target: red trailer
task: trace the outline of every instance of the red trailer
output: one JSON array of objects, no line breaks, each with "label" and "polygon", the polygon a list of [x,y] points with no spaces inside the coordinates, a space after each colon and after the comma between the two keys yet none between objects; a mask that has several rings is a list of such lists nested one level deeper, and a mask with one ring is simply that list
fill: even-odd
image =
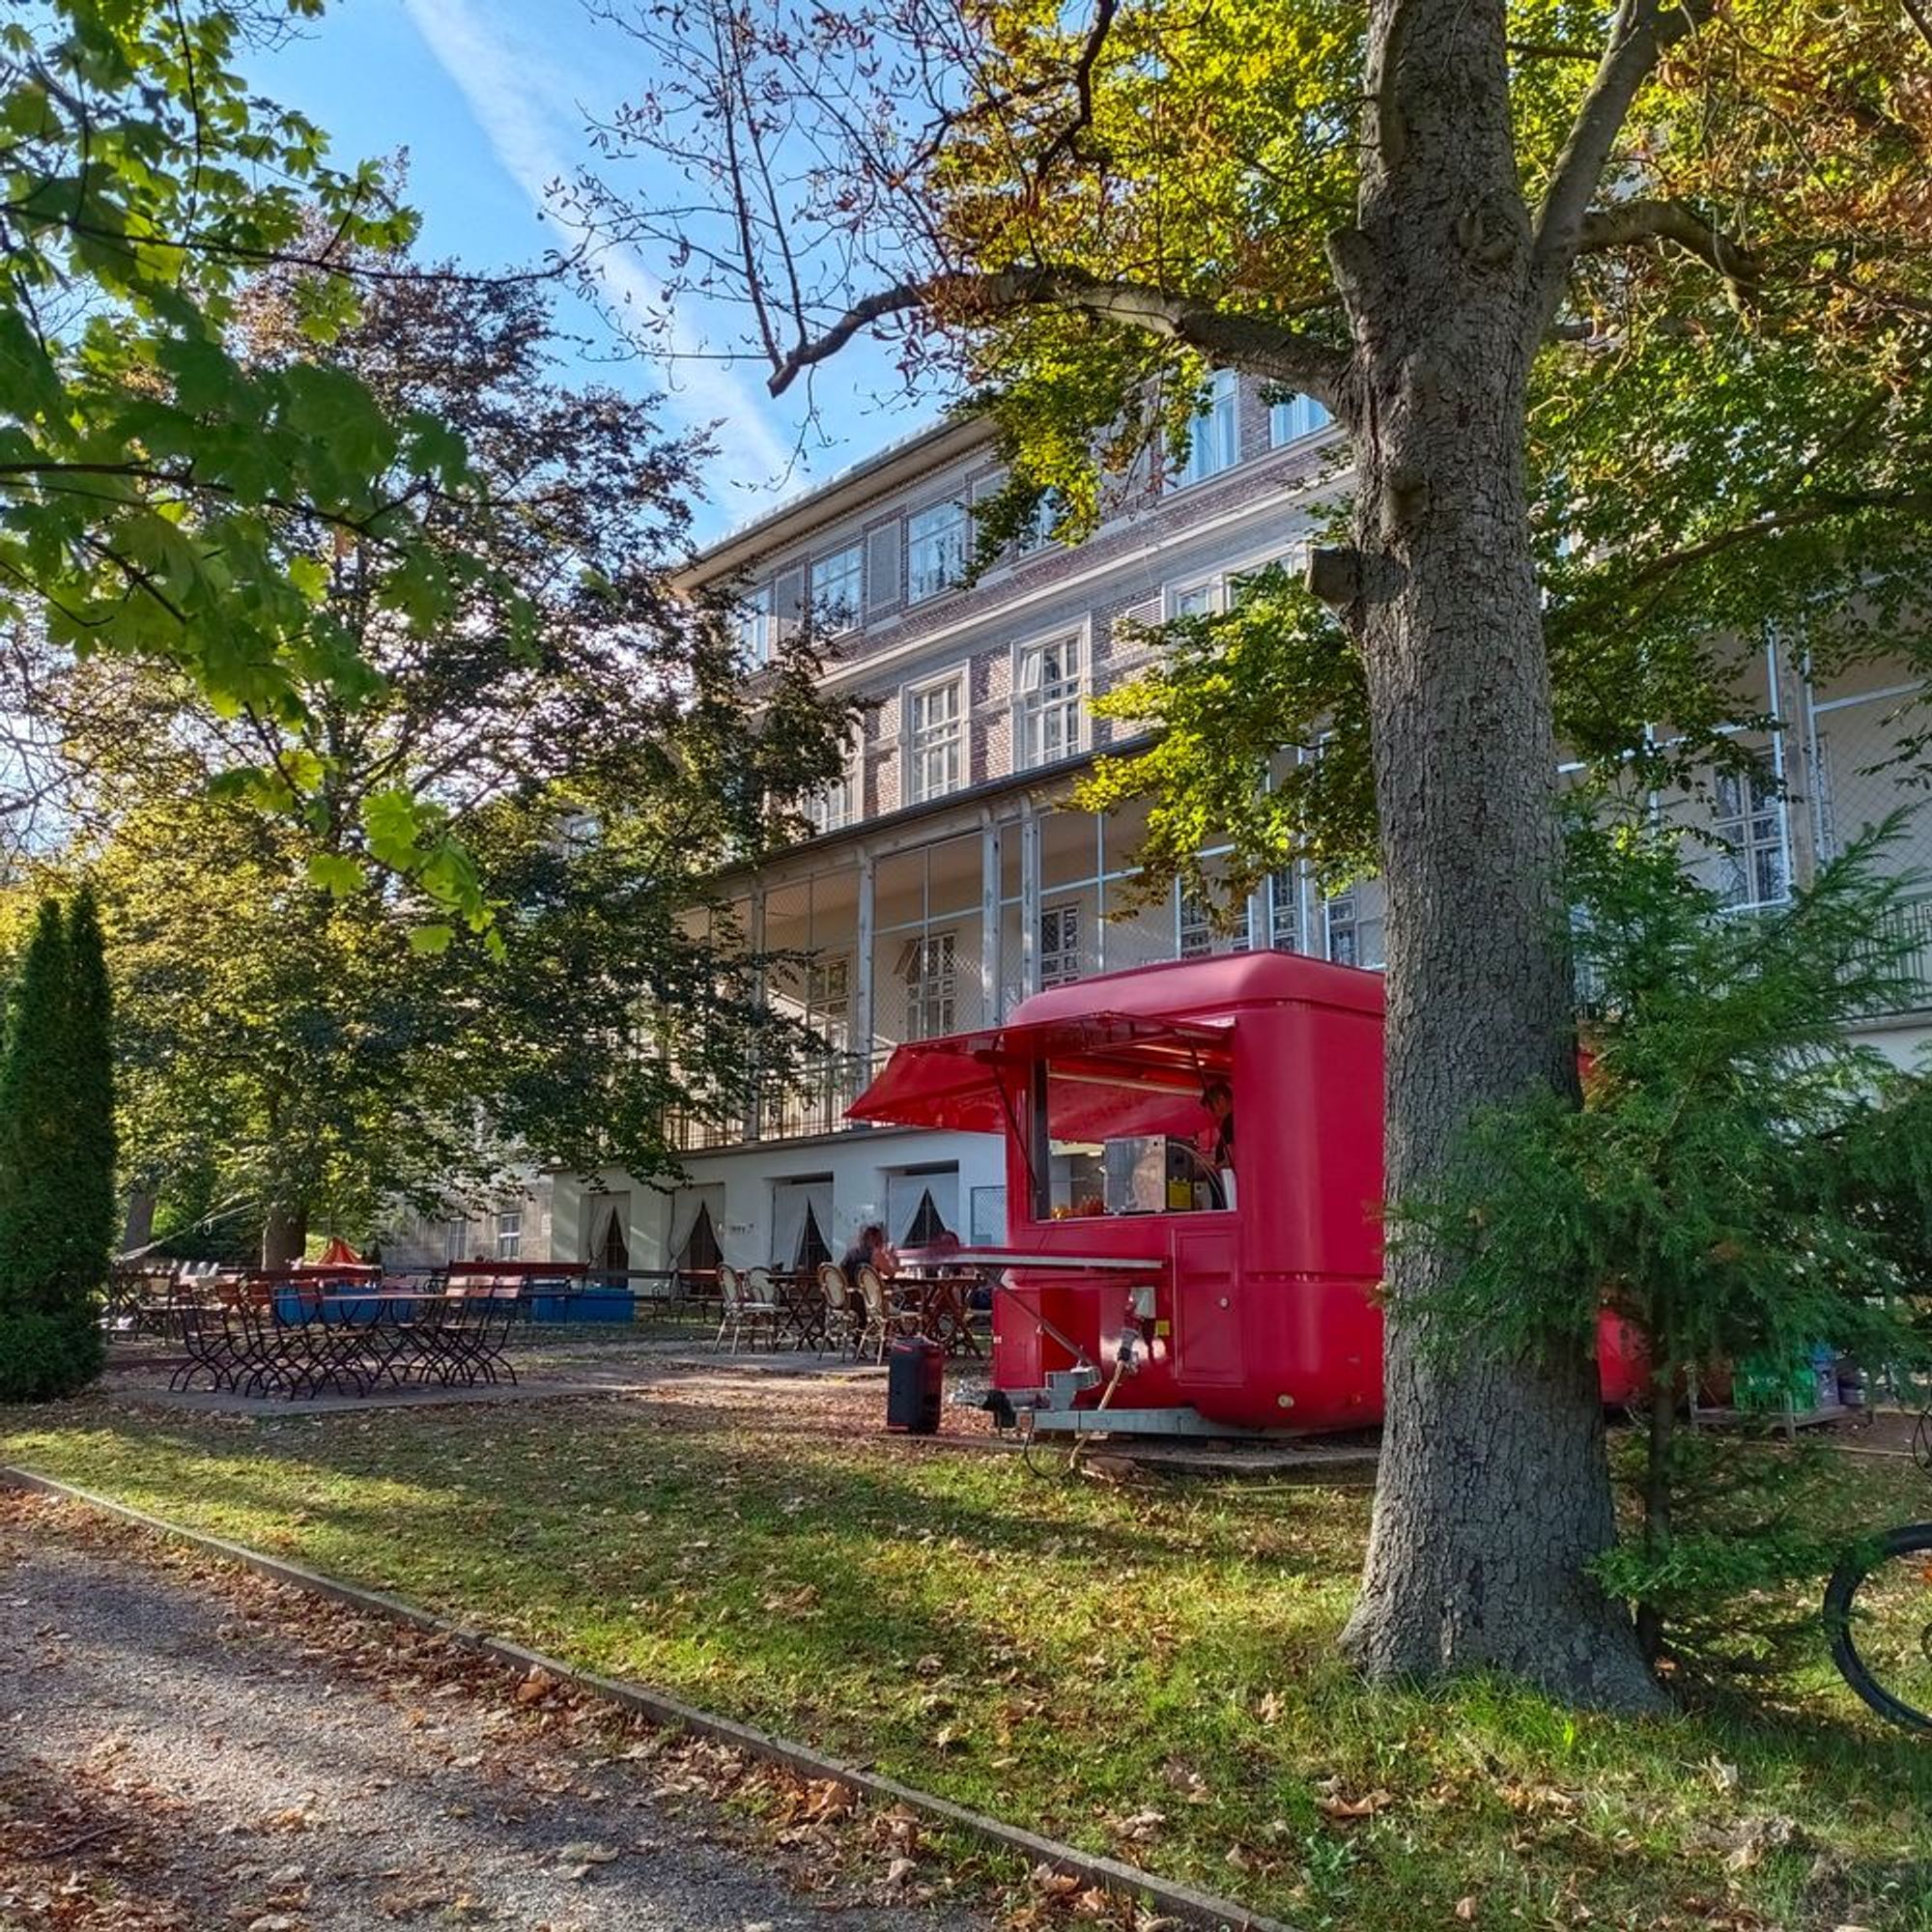
[{"label": "red trailer", "polygon": [[[994,1311],[993,1386],[1042,1428],[1223,1434],[1243,1430],[1336,1431],[1378,1422],[1382,1406],[1382,1321],[1373,1293],[1381,1276],[1383,984],[1380,976],[1292,953],[1265,952],[1154,966],[1083,980],[1027,999],[1001,1027],[902,1045],[849,1113],[861,1121],[1002,1133],[1007,1143],[1009,1246],[948,1256],[999,1270]],[[1614,1334],[1605,1336],[1605,1400],[1624,1401],[1634,1386],[1628,1354]]]}]

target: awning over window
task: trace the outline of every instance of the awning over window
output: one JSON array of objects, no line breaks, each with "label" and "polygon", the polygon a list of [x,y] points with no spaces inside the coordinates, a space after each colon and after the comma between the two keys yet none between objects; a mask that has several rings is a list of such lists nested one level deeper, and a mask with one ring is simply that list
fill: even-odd
[{"label": "awning over window", "polygon": [[1104,1119],[1119,1122],[1113,1132],[1150,1131],[1125,1123],[1138,1110],[1132,1096],[1186,1096],[1196,1101],[1206,1081],[1228,1075],[1232,1065],[1231,1026],[1168,1020],[1143,1015],[1101,1012],[1075,1018],[1018,1024],[908,1043],[896,1048],[884,1070],[847,1110],[848,1118],[877,1122],[986,1132],[1004,1132],[1009,1123],[1001,1082],[1024,1087],[1011,1077],[1042,1059],[1050,1065],[1049,1128],[1059,1136],[1090,1132]]}]

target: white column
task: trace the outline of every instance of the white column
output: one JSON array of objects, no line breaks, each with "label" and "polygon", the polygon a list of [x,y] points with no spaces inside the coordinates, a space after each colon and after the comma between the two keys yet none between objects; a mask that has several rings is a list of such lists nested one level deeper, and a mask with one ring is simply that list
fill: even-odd
[{"label": "white column", "polygon": [[1021,943],[1024,995],[1030,995],[1039,990],[1039,942],[1041,900],[1041,840],[1039,816],[1031,799],[1025,804],[1020,824],[1021,847]]},{"label": "white column", "polygon": [[1005,1015],[1000,1011],[1002,929],[1001,911],[1002,864],[1001,828],[987,812],[981,826],[981,868],[982,872],[980,973],[982,995],[981,1025],[997,1023]]},{"label": "white column", "polygon": [[858,874],[853,999],[853,1048],[868,1070],[876,1051],[874,981],[875,864],[871,853],[860,854]]}]

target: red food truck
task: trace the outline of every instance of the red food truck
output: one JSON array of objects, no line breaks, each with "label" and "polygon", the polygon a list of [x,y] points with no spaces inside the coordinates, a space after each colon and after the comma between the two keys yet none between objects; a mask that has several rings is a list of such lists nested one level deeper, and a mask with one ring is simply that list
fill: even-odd
[{"label": "red food truck", "polygon": [[[996,1273],[992,1357],[996,1406],[1030,1410],[1036,1429],[1220,1435],[1249,1430],[1336,1431],[1376,1424],[1382,1410],[1382,1319],[1373,1293],[1381,1277],[1383,983],[1379,975],[1288,952],[1263,952],[1140,968],[1082,980],[1028,999],[1000,1027],[904,1044],[848,1113],[860,1121],[1001,1133],[1007,1149],[1009,1245],[948,1255]],[[1611,1325],[1601,1342],[1606,1402],[1626,1401],[1636,1385],[1632,1354]]]}]

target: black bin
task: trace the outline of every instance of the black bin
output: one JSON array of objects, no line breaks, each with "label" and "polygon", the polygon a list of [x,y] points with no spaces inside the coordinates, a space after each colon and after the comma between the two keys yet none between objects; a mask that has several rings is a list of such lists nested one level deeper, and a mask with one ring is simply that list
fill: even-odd
[{"label": "black bin", "polygon": [[895,1340],[890,1349],[887,1395],[887,1428],[923,1435],[938,1433],[942,1406],[944,1349],[938,1343],[922,1336]]}]

